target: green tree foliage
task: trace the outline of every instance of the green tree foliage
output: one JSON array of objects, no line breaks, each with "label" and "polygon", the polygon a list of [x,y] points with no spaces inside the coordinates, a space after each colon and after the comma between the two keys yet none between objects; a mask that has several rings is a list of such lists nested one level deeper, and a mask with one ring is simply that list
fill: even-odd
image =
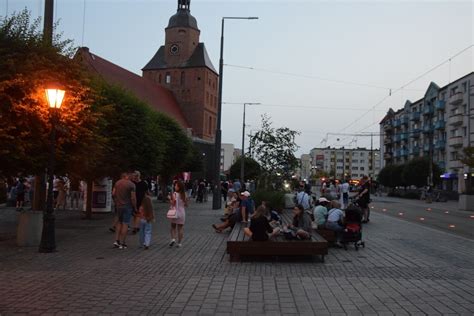
[{"label": "green tree foliage", "polygon": [[[393,188],[401,186],[409,186],[413,185],[417,187],[421,187],[427,185],[427,181],[429,173],[429,161],[425,158],[415,158],[405,164],[395,165],[387,165],[379,172],[378,180],[381,184],[387,187]],[[439,183],[442,170],[435,164],[433,164],[433,182],[435,185]]]},{"label": "green tree foliage", "polygon": [[53,47],[44,44],[39,27],[40,20],[31,21],[29,12],[25,10],[2,21],[0,25],[0,157],[1,173],[5,175],[21,172],[34,174],[43,172],[47,162],[49,147],[49,135],[52,128],[50,116],[51,112],[46,101],[44,89],[51,83],[60,83],[66,94],[60,112],[60,118],[57,127],[57,153],[60,163],[56,168],[63,171],[71,158],[71,151],[85,153],[89,143],[94,137],[94,127],[99,117],[89,107],[94,97],[93,93],[88,87],[89,80],[79,64],[69,58],[72,47],[70,41],[61,41],[59,35],[54,38]]},{"label": "green tree foliage", "polygon": [[[245,163],[244,170],[244,180],[251,179],[255,180],[258,179],[261,174],[261,168],[258,162],[252,158],[250,157],[245,156],[244,165]],[[239,157],[230,168],[229,173],[229,175],[231,179],[235,179],[240,178],[241,162],[242,157]]]},{"label": "green tree foliage", "polygon": [[299,147],[297,145],[294,138],[301,133],[285,127],[277,128],[272,127],[271,118],[267,115],[262,115],[261,129],[253,135],[250,140],[250,145],[253,155],[261,167],[263,172],[267,175],[275,175],[279,174],[286,178],[290,178],[292,173],[298,165],[298,162],[294,154]]},{"label": "green tree foliage", "polygon": [[464,164],[471,168],[474,168],[474,147],[467,147],[463,149],[463,156],[461,160]]}]

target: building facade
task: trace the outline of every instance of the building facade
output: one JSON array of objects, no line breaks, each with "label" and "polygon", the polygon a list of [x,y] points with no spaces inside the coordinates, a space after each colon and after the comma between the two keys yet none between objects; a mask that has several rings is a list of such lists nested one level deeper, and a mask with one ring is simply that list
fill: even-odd
[{"label": "building facade", "polygon": [[233,144],[226,143],[222,143],[221,147],[221,151],[220,168],[221,172],[227,172],[235,161],[236,160],[236,156],[235,154],[236,150]]},{"label": "building facade", "polygon": [[355,148],[351,149],[347,148],[335,148],[327,147],[325,148],[315,148],[310,151],[311,163],[311,172],[323,171],[330,176],[339,179],[359,179],[366,175],[375,179],[377,178],[380,170],[380,151],[377,149],[372,150],[365,148]]},{"label": "building facade", "polygon": [[195,18],[190,14],[190,1],[178,1],[177,13],[170,18],[168,25],[165,29],[165,44],[161,46],[153,57],[142,69],[143,77],[148,79],[172,91],[193,130],[193,135],[198,138],[211,141],[214,139],[217,123],[217,115],[218,75],[207,53],[204,43],[199,43],[200,32]]},{"label": "building facade", "polygon": [[429,86],[423,98],[415,102],[406,101],[404,107],[395,112],[391,108],[380,123],[381,166],[389,164],[401,164],[417,157],[427,157],[432,159],[444,172],[443,176],[443,189],[457,191],[461,189],[459,179],[463,178],[464,172],[468,171],[460,160],[462,156],[462,149],[474,145],[474,111],[473,107],[474,95],[474,72],[473,72],[441,88],[432,82]]}]

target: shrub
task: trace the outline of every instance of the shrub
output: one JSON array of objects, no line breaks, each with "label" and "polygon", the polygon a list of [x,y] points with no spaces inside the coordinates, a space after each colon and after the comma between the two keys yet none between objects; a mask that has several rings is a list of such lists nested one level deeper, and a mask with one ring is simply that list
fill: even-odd
[{"label": "shrub", "polygon": [[405,193],[402,197],[408,199],[420,199],[420,194],[416,192],[409,192]]},{"label": "shrub", "polygon": [[267,207],[270,209],[280,210],[284,209],[285,205],[285,193],[280,191],[256,191],[253,195],[253,199],[257,208],[260,205],[262,201],[267,201]]},{"label": "shrub", "polygon": [[387,196],[392,197],[401,197],[401,196],[400,192],[396,191],[392,191],[388,193]]}]

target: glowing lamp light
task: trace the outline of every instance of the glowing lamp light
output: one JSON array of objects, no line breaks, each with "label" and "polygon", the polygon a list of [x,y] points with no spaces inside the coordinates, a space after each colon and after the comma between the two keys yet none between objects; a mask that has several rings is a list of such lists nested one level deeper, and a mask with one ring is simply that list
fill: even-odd
[{"label": "glowing lamp light", "polygon": [[455,228],[455,225],[451,224],[450,226],[449,224],[449,228]]},{"label": "glowing lamp light", "polygon": [[424,221],[426,219],[423,217],[418,218],[422,221]]},{"label": "glowing lamp light", "polygon": [[397,214],[400,216],[403,216],[405,214],[401,212]]},{"label": "glowing lamp light", "polygon": [[445,211],[445,214],[449,214],[449,211]]},{"label": "glowing lamp light", "polygon": [[388,210],[384,208],[384,209],[381,210],[384,212],[386,212]]},{"label": "glowing lamp light", "polygon": [[469,215],[471,216],[469,217],[474,219],[474,215]]},{"label": "glowing lamp light", "polygon": [[428,211],[429,211],[433,210],[430,208],[425,209]]},{"label": "glowing lamp light", "polygon": [[54,108],[58,109],[60,108],[64,98],[65,92],[65,91],[60,89],[54,88],[47,88],[49,89],[45,89],[46,97],[48,104],[49,104],[50,108]]}]

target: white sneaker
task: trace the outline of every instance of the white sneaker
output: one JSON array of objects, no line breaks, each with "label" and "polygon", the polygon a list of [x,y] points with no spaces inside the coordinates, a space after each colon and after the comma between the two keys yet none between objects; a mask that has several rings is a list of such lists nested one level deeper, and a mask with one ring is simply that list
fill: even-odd
[{"label": "white sneaker", "polygon": [[169,244],[169,247],[173,247],[176,242],[176,240],[174,239],[172,239]]},{"label": "white sneaker", "polygon": [[176,246],[177,248],[181,248],[182,246],[181,242],[180,244],[179,242]]}]

